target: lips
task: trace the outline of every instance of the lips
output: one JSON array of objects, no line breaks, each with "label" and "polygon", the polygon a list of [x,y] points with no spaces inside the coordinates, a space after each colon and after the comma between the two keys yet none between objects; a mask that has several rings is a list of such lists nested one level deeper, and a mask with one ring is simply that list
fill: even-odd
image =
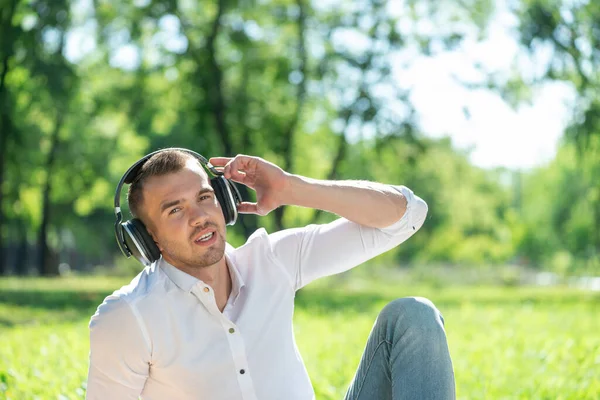
[{"label": "lips", "polygon": [[204,235],[195,241],[198,242],[204,242],[208,241],[213,237],[214,233],[213,232],[207,233],[209,234]]},{"label": "lips", "polygon": [[209,240],[213,238],[216,234],[216,230],[213,228],[208,228],[201,231],[196,235],[195,236],[193,241],[197,243],[203,243],[199,240],[204,236],[209,234],[212,233],[213,235]]}]

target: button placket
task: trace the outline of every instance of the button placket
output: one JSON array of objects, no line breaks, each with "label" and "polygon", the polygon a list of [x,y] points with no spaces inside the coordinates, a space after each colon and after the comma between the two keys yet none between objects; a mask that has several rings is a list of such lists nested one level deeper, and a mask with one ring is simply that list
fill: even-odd
[{"label": "button placket", "polygon": [[244,400],[256,400],[256,397],[251,375],[248,368],[248,361],[243,336],[238,326],[223,315],[221,317],[221,323],[231,350],[239,384],[244,394]]}]

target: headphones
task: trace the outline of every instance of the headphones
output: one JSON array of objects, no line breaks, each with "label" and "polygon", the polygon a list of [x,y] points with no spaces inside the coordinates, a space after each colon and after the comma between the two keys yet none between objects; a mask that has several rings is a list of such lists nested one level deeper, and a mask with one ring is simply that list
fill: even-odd
[{"label": "headphones", "polygon": [[242,201],[241,195],[234,183],[224,177],[222,172],[218,171],[205,157],[193,151],[182,148],[167,148],[150,153],[139,160],[128,169],[120,180],[117,186],[114,199],[114,208],[116,217],[115,232],[117,243],[122,253],[128,258],[133,255],[144,265],[148,266],[160,258],[161,254],[159,249],[141,220],[136,218],[123,222],[120,204],[121,189],[124,184],[131,184],[135,179],[141,167],[154,155],[167,150],[175,150],[187,153],[197,159],[205,170],[213,176],[210,181],[216,197],[221,207],[227,225],[234,225],[238,216],[237,207]]}]

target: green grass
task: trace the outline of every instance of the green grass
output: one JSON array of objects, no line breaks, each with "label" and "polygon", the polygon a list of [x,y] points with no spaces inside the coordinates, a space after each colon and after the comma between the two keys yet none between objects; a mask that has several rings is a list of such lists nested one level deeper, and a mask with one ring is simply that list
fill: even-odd
[{"label": "green grass", "polygon": [[[369,332],[378,311],[389,301],[398,297],[418,295],[431,298],[443,313],[456,376],[458,399],[600,399],[600,295],[568,288],[441,287],[413,286],[403,283],[334,278],[319,281],[298,293],[295,320],[296,338],[311,377],[318,399],[342,399],[357,366]],[[88,340],[87,322],[104,296],[126,281],[114,278],[88,277],[61,279],[0,279],[0,399],[79,399],[84,397],[87,370]]]}]

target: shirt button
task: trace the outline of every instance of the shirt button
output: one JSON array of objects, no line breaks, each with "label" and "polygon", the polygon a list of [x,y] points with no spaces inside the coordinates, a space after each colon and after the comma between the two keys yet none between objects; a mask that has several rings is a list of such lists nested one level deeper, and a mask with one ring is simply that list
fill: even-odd
[{"label": "shirt button", "polygon": [[203,290],[205,291],[203,292],[207,292],[207,293],[211,290],[207,287],[206,286]]},{"label": "shirt button", "polygon": [[233,328],[229,328],[229,333],[233,334],[235,331],[235,329]]},{"label": "shirt button", "polygon": [[240,374],[244,374],[245,372],[244,368],[243,370],[242,368],[240,371]]}]

